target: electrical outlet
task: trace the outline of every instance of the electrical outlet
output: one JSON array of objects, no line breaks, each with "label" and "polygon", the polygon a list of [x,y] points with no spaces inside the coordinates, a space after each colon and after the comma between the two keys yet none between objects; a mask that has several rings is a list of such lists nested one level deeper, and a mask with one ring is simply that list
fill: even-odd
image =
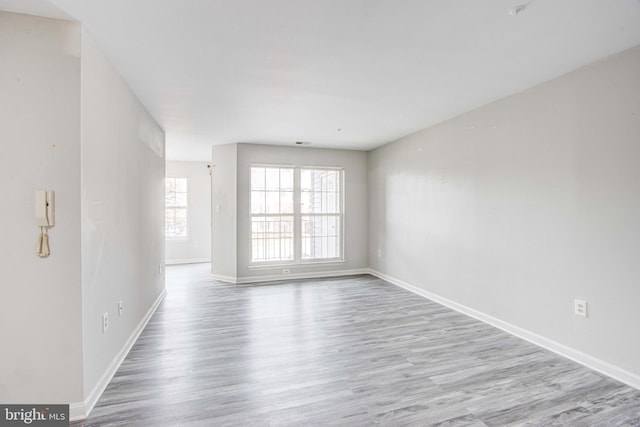
[{"label": "electrical outlet", "polygon": [[584,317],[588,317],[588,306],[587,302],[583,300],[575,299],[574,302],[574,314],[578,316]]},{"label": "electrical outlet", "polygon": [[121,316],[124,309],[124,305],[122,300],[118,301],[118,314],[119,318]]},{"label": "electrical outlet", "polygon": [[377,251],[377,257],[380,258],[382,257],[382,251],[383,250],[379,249]]},{"label": "electrical outlet", "polygon": [[284,274],[288,274],[290,273],[290,269],[286,268],[287,269],[283,269],[282,272]]},{"label": "electrical outlet", "polygon": [[102,316],[102,329],[103,333],[106,333],[107,330],[109,325],[109,314],[108,312],[104,312]]}]

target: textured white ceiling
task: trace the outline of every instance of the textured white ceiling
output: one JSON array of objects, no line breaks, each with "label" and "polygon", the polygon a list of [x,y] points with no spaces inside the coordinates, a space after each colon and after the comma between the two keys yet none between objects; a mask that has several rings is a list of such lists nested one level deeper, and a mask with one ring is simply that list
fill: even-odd
[{"label": "textured white ceiling", "polygon": [[[0,0],[0,9],[19,10],[18,2],[29,4],[31,14],[37,2],[45,9],[56,8],[83,23],[121,74],[167,134],[167,156],[172,159],[209,159],[211,145],[238,142],[292,144],[296,141],[309,141],[316,147],[370,149],[469,110],[550,79],[640,43],[640,4],[639,0],[463,0],[49,0]],[[527,2],[527,11],[515,17],[507,13],[511,8]]]}]

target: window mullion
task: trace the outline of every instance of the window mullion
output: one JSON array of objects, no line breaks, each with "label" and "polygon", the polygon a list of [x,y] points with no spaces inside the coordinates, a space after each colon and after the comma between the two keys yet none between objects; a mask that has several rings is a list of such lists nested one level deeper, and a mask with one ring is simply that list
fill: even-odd
[{"label": "window mullion", "polygon": [[294,261],[297,262],[301,260],[302,246],[301,238],[302,234],[301,207],[301,176],[299,168],[295,168],[294,171]]},{"label": "window mullion", "polygon": [[339,207],[338,216],[340,223],[339,236],[339,249],[341,258],[344,259],[345,255],[345,214],[344,210],[345,206],[345,194],[346,192],[344,182],[344,170],[340,170],[338,174],[338,186],[335,191],[339,191],[339,201],[338,199]]}]

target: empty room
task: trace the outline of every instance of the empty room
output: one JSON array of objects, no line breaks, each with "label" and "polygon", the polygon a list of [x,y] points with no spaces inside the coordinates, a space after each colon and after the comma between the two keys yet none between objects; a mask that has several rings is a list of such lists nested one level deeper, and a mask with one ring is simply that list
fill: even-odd
[{"label": "empty room", "polygon": [[151,426],[640,426],[640,0],[0,0],[0,179],[8,185],[0,214],[0,425]]}]

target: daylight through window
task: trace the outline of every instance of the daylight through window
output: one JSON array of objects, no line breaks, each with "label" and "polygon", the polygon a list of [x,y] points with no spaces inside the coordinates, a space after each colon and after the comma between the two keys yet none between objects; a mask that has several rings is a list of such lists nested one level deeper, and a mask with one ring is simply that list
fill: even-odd
[{"label": "daylight through window", "polygon": [[165,237],[169,239],[187,238],[187,210],[188,206],[187,183],[187,178],[165,178]]},{"label": "daylight through window", "polygon": [[342,260],[342,179],[343,173],[342,169],[322,169],[260,166],[251,166],[251,205],[252,263],[285,263],[308,262],[323,260]]}]

